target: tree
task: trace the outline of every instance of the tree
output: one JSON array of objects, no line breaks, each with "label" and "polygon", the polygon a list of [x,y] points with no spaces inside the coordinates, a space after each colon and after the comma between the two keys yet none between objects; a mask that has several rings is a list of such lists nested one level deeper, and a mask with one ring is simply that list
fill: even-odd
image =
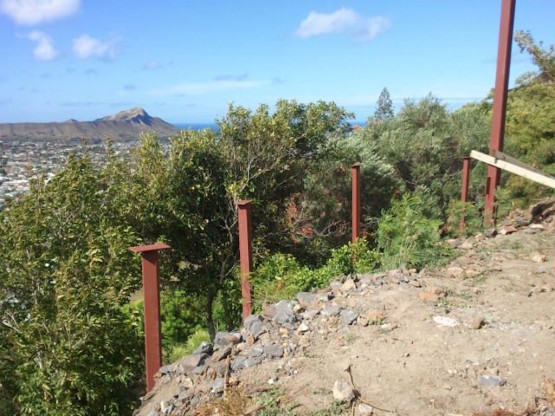
[{"label": "tree", "polygon": [[374,117],[373,117],[375,121],[381,121],[393,119],[394,115],[393,104],[388,90],[384,87],[379,96],[377,103],[377,107],[374,113]]},{"label": "tree", "polygon": [[555,49],[553,44],[548,49],[543,48],[543,43],[536,44],[529,31],[517,31],[515,35],[515,39],[521,51],[527,51],[530,55],[533,61],[540,71],[539,75],[543,82],[554,83],[555,81]]},{"label": "tree", "polygon": [[127,247],[137,243],[137,236],[122,220],[114,197],[125,172],[114,175],[117,170],[109,163],[107,169],[97,170],[86,155],[70,157],[65,168],[48,183],[43,179],[35,180],[26,195],[11,202],[0,214],[0,382],[0,401],[11,405],[0,408],[0,414],[45,415],[105,415],[128,414],[137,395],[132,392],[142,378],[142,341],[121,308],[140,284],[140,270]]}]

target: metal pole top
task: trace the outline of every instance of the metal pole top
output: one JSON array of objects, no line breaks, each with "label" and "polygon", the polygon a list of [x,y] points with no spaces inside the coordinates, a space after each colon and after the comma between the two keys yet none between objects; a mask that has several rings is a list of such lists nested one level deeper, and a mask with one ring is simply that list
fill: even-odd
[{"label": "metal pole top", "polygon": [[352,168],[358,168],[362,165],[361,164],[360,162],[357,162],[352,164]]},{"label": "metal pole top", "polygon": [[135,253],[141,253],[155,251],[172,249],[170,248],[172,247],[168,245],[163,243],[157,243],[155,244],[145,245],[139,246],[129,247],[129,250]]},{"label": "metal pole top", "polygon": [[244,207],[249,205],[253,202],[250,200],[239,200],[237,204],[240,207]]}]

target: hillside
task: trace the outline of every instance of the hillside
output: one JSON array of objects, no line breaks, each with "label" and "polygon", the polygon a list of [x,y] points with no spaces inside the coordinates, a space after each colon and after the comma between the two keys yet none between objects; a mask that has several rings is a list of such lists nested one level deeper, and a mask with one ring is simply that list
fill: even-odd
[{"label": "hillside", "polygon": [[[162,368],[155,389],[145,397],[138,416],[197,414],[202,415],[371,415],[553,415],[555,411],[555,362],[553,358],[555,339],[555,222],[552,202],[525,213],[515,212],[500,228],[463,240],[452,240],[451,245],[459,250],[459,257],[447,266],[433,270],[397,270],[342,278],[318,293],[300,293],[294,301],[283,301],[266,307],[260,316],[251,316],[239,333],[218,333],[214,343],[201,345],[196,353]],[[334,403],[334,398],[347,397],[345,404]]]},{"label": "hillside", "polygon": [[109,137],[116,139],[129,139],[139,137],[142,132],[153,132],[162,137],[167,137],[177,133],[179,129],[159,118],[150,116],[144,109],[137,107],[92,121],[78,121],[72,119],[64,122],[42,123],[0,123],[0,140],[32,140],[36,141],[47,140],[51,141],[55,140],[88,139],[103,139]]}]

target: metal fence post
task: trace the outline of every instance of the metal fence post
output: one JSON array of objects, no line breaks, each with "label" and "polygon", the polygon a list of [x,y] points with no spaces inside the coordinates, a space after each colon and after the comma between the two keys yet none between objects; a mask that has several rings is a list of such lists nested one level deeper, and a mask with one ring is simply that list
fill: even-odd
[{"label": "metal fence post", "polygon": [[159,276],[158,251],[171,249],[167,244],[157,244],[138,246],[128,248],[133,252],[142,254],[142,275],[144,298],[144,319],[145,341],[145,356],[146,378],[147,392],[151,391],[155,384],[154,376],[160,368],[162,364],[161,335],[160,311]]},{"label": "metal fence post", "polygon": [[360,237],[360,232],[361,214],[360,209],[361,207],[360,202],[361,198],[360,175],[360,163],[356,163],[352,165],[352,234],[351,241],[354,242]]},{"label": "metal fence post", "polygon": [[252,289],[250,281],[250,275],[252,272],[252,232],[250,215],[251,205],[251,201],[245,200],[238,201],[238,220],[239,236],[240,256],[241,278],[242,302],[242,315],[243,319],[247,318],[252,312]]},{"label": "metal fence post", "polygon": [[[492,115],[492,126],[490,142],[490,154],[494,155],[496,151],[503,151],[503,146],[506,115],[506,108],[510,66],[511,51],[516,0],[502,0],[501,16],[498,49],[496,77]],[[488,168],[486,187],[485,206],[485,216],[484,221],[486,225],[491,226],[495,224],[495,191],[500,182],[500,169],[490,165]]]}]

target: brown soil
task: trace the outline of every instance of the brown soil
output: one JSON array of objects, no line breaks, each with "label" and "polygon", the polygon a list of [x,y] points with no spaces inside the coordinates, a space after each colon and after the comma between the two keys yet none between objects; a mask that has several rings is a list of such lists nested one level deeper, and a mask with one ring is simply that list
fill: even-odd
[{"label": "brown soil", "polygon": [[[284,388],[289,401],[296,404],[294,413],[304,415],[331,408],[333,399],[331,391],[336,380],[350,381],[345,369],[351,364],[355,384],[363,399],[375,407],[374,414],[386,414],[377,407],[402,415],[448,415],[501,414],[502,409],[520,414],[528,408],[536,414],[555,414],[549,410],[549,378],[555,376],[555,224],[545,224],[546,229],[532,234],[535,230],[527,228],[510,235],[499,235],[478,244],[448,266],[428,273],[418,279],[423,287],[434,287],[448,294],[436,303],[423,302],[418,295],[424,289],[394,282],[365,293],[348,293],[340,302],[358,311],[384,310],[386,325],[348,326],[321,336],[315,329],[304,356],[264,363],[241,373],[240,380],[245,388],[267,384],[268,380],[277,376],[277,384]],[[507,381],[504,386],[487,386],[477,383],[481,375],[498,375]],[[447,317],[455,319],[458,324],[452,327],[438,325],[432,317]]]}]

